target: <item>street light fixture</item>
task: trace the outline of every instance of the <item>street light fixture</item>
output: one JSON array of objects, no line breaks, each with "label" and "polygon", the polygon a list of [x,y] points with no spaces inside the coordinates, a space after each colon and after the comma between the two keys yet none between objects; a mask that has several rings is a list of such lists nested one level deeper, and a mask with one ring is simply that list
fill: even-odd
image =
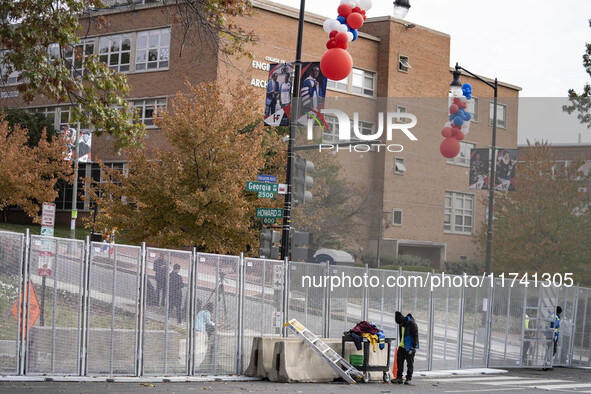
[{"label": "street light fixture", "polygon": [[453,73],[453,80],[450,86],[453,92],[459,86],[461,92],[461,83],[459,79],[462,71],[466,72],[466,73],[490,87],[494,90],[494,106],[493,113],[492,136],[492,145],[491,143],[492,154],[490,158],[489,198],[487,232],[485,270],[485,274],[489,274],[491,267],[492,240],[493,226],[494,189],[495,179],[496,151],[496,137],[497,117],[498,85],[497,77],[494,81],[494,84],[470,72],[456,63],[455,70]]},{"label": "street light fixture", "polygon": [[393,4],[394,4],[394,16],[398,19],[404,19],[408,13],[409,10],[411,6],[409,2],[409,0],[395,0]]}]

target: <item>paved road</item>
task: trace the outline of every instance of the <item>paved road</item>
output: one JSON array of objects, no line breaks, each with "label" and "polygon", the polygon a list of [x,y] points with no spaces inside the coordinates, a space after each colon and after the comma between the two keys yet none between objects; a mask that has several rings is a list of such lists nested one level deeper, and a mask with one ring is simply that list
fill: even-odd
[{"label": "paved road", "polygon": [[237,393],[243,392],[320,393],[384,393],[491,393],[516,391],[522,393],[564,392],[591,393],[591,371],[561,368],[548,371],[535,369],[527,370],[512,370],[506,375],[496,375],[457,376],[440,378],[414,378],[415,386],[397,385],[378,383],[348,385],[341,383],[319,384],[288,384],[259,381],[251,382],[194,382],[172,383],[134,383],[74,382],[0,382],[0,392],[9,392],[78,393],[169,393],[202,392]]}]

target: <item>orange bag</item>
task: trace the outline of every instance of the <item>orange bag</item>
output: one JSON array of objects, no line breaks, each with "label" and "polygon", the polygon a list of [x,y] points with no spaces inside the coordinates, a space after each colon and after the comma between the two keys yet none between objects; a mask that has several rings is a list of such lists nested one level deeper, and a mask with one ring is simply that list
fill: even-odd
[{"label": "orange bag", "polygon": [[392,371],[393,379],[395,379],[397,375],[397,363],[398,347],[396,347],[395,352],[395,354],[393,364],[393,369]]}]

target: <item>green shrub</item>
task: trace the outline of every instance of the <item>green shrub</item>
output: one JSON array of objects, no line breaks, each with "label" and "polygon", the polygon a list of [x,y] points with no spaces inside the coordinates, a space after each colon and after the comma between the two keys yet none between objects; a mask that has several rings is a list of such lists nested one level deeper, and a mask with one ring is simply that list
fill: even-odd
[{"label": "green shrub", "polygon": [[[396,270],[400,266],[411,266],[427,268],[430,272],[431,260],[416,256],[408,255],[400,255],[396,256],[389,253],[382,253],[380,257],[380,268],[389,267],[395,267]],[[368,251],[363,253],[358,257],[371,268],[377,268],[377,255],[375,251]]]},{"label": "green shrub", "polygon": [[450,262],[446,261],[444,267],[446,273],[451,274],[461,275],[464,273],[471,275],[480,275],[484,272],[485,266],[484,261],[480,260],[461,260],[459,261],[454,261]]}]

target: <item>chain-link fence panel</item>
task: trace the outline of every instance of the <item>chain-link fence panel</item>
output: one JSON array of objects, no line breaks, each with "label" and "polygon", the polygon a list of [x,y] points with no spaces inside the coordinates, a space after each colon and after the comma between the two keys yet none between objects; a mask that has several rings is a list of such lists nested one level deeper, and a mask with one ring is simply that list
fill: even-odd
[{"label": "chain-link fence panel", "polygon": [[586,288],[578,288],[577,308],[577,312],[575,324],[575,328],[572,355],[572,365],[580,367],[591,367],[591,290]]},{"label": "chain-link fence panel", "polygon": [[461,309],[462,305],[461,298],[462,294],[462,290],[461,286],[454,285],[454,279],[462,279],[462,277],[456,276],[450,276],[451,284],[443,283],[441,287],[437,287],[433,289],[432,300],[433,315],[432,360],[432,369],[454,369],[458,368],[459,348],[458,336],[460,329]]},{"label": "chain-link fence panel", "polygon": [[[398,302],[399,290],[396,286],[396,278],[399,272],[390,270],[369,269],[369,277],[378,278],[375,280],[379,281],[379,286],[375,287],[370,286],[368,290],[368,321],[375,323],[381,328],[387,338],[397,338],[398,332],[398,327],[394,319],[395,313],[398,309]],[[392,346],[393,350],[396,347]]]},{"label": "chain-link fence panel", "polygon": [[416,354],[414,368],[416,370],[428,370],[432,350],[430,347],[432,338],[431,333],[431,326],[432,322],[431,315],[431,293],[430,288],[427,284],[427,280],[428,274],[415,272],[403,272],[402,277],[397,280],[397,285],[401,287],[401,299],[400,312],[405,316],[409,313],[411,313],[416,322],[419,332],[419,349]]},{"label": "chain-link fence panel", "polygon": [[329,319],[329,326],[328,337],[333,338],[341,338],[343,334],[356,326],[359,322],[364,320],[364,296],[366,285],[364,281],[365,268],[361,268],[331,265],[329,270],[330,276],[328,282],[329,306],[330,304]]},{"label": "chain-link fence panel", "polygon": [[120,245],[110,245],[92,242],[90,250],[89,283],[87,287],[89,293],[87,309],[88,313],[87,352],[86,372],[90,374],[107,375],[136,375],[138,336],[138,315],[140,288],[141,248],[137,247]]},{"label": "chain-link fence panel", "polygon": [[463,292],[464,301],[463,310],[462,332],[461,361],[461,368],[482,368],[487,366],[487,351],[489,340],[489,336],[487,324],[490,304],[491,284],[490,278],[481,278],[481,285],[464,287]]},{"label": "chain-link fence panel", "polygon": [[80,373],[82,330],[81,332],[83,281],[85,245],[83,241],[36,236],[31,236],[31,247],[29,257],[29,269],[30,279],[36,291],[40,313],[38,319],[30,323],[26,369],[28,374],[53,374],[76,375]]},{"label": "chain-link fence panel", "polygon": [[324,285],[324,280],[328,275],[327,269],[325,264],[314,264],[294,262],[290,262],[289,277],[289,296],[288,313],[285,320],[296,319],[312,332],[319,336],[323,336],[326,321],[325,317],[327,288]]},{"label": "chain-link fence panel", "polygon": [[142,331],[143,359],[143,374],[148,375],[188,374],[188,368],[187,361],[190,317],[189,298],[189,287],[193,260],[191,252],[152,248],[148,248],[146,252],[146,261],[143,291],[143,299],[145,300]]},{"label": "chain-link fence panel", "polygon": [[197,268],[195,298],[196,313],[194,335],[194,374],[232,374],[236,372],[237,366],[238,327],[239,281],[239,270],[240,256],[224,256],[199,253],[197,257]]},{"label": "chain-link fence panel", "polygon": [[570,366],[572,355],[572,343],[574,332],[575,315],[577,288],[562,286],[558,288],[558,296],[557,305],[562,307],[562,311],[560,317],[559,334],[559,338],[557,346],[557,352],[554,358],[553,366]]},{"label": "chain-link fence panel", "polygon": [[18,372],[18,358],[19,336],[22,319],[22,294],[26,294],[26,291],[23,292],[22,275],[22,265],[25,242],[24,234],[18,234],[0,231],[0,373],[5,374],[12,374],[16,375]]}]

